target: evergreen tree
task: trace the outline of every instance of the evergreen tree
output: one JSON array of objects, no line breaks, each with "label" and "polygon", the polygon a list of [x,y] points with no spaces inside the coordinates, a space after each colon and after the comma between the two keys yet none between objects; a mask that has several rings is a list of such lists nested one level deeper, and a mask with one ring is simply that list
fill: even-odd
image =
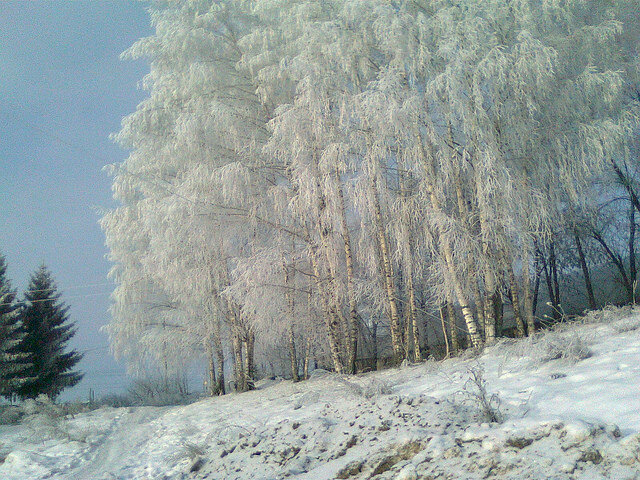
[{"label": "evergreen tree", "polygon": [[23,345],[23,351],[29,355],[32,363],[30,370],[31,381],[27,382],[20,388],[19,393],[23,398],[34,398],[40,394],[45,394],[55,398],[63,389],[76,385],[84,375],[72,369],[83,357],[77,351],[67,349],[67,342],[76,334],[68,314],[69,307],[59,300],[60,294],[49,270],[43,265],[32,275],[28,289],[25,293],[25,304],[21,316],[26,336]]},{"label": "evergreen tree", "polygon": [[24,340],[25,334],[20,324],[19,306],[16,302],[16,292],[12,290],[10,282],[6,277],[7,268],[5,258],[0,254],[0,396],[11,398],[23,384],[29,380],[26,376],[28,365],[28,356],[21,352],[21,346]]}]

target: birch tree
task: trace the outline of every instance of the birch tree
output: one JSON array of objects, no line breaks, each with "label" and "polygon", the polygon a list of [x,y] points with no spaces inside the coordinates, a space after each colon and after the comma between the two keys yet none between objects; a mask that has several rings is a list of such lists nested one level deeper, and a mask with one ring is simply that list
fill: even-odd
[{"label": "birch tree", "polygon": [[[378,348],[378,324],[387,328],[393,360],[421,360],[428,318],[433,313],[451,350],[464,342],[479,349],[500,337],[502,305],[510,304],[516,335],[535,333],[534,302],[544,268],[554,303],[559,303],[557,248],[566,235],[561,213],[569,206],[579,212],[593,178],[628,161],[637,105],[629,93],[637,78],[637,2],[428,0],[410,1],[206,1],[182,0],[151,9],[156,34],[133,45],[125,56],[149,58],[152,70],[142,83],[151,95],[124,122],[115,139],[131,153],[123,163],[111,167],[118,206],[103,217],[116,283],[110,330],[115,350],[128,357],[153,357],[152,353],[137,354],[131,343],[139,340],[177,358],[207,357],[212,391],[222,392],[225,357],[232,356],[236,386],[242,391],[251,387],[258,358],[280,348],[294,380],[309,362],[312,343],[320,360],[339,372],[355,373],[365,338]],[[459,312],[465,322],[463,331],[454,319]],[[633,203],[633,189],[623,184]]]}]

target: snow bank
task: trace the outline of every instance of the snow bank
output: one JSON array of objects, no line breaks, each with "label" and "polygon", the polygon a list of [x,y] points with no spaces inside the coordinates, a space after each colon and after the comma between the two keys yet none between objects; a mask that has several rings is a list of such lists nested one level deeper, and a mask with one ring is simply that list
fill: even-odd
[{"label": "snow bank", "polygon": [[[83,433],[62,438],[38,439],[38,432],[28,425],[0,427],[0,478],[10,480],[51,478],[60,480],[143,479],[267,479],[398,478],[407,480],[419,478],[458,479],[494,478],[515,479],[640,479],[640,314],[628,308],[595,313],[585,318],[582,324],[573,324],[520,341],[504,340],[478,357],[426,363],[354,377],[325,374],[297,384],[286,382],[265,382],[258,391],[204,400],[181,407],[103,409],[71,418],[63,431]],[[504,422],[490,424],[488,412],[497,414]]]}]

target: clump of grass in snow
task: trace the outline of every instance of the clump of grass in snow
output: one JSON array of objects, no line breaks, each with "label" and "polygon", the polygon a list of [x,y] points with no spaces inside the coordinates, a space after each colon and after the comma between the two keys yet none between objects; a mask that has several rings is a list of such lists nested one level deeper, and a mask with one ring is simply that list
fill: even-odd
[{"label": "clump of grass in snow", "polygon": [[544,336],[538,343],[538,348],[540,351],[540,357],[541,361],[546,362],[559,359],[564,359],[573,362],[577,362],[590,357],[594,354],[589,347],[588,343],[583,336],[576,332],[562,335],[551,333]]},{"label": "clump of grass in snow", "polygon": [[500,409],[501,400],[497,393],[489,393],[487,390],[484,368],[479,364],[468,369],[469,378],[465,383],[463,389],[459,392],[463,397],[463,403],[468,404],[478,412],[480,422],[499,423],[503,423],[504,417]]},{"label": "clump of grass in snow", "polygon": [[372,379],[363,387],[362,393],[365,398],[370,399],[384,395],[388,395],[392,393],[392,388],[386,383],[382,381]]},{"label": "clump of grass in snow", "polygon": [[346,386],[352,392],[369,400],[374,400],[378,397],[391,394],[392,392],[392,388],[388,383],[372,378],[365,380],[362,385],[355,383],[344,378],[337,378],[338,381]]},{"label": "clump of grass in snow", "polygon": [[207,449],[203,445],[199,445],[188,441],[183,444],[184,451],[187,457],[192,460],[196,458],[204,455]]},{"label": "clump of grass in snow", "polygon": [[630,318],[613,324],[612,327],[617,333],[625,333],[636,330],[640,327],[640,319],[636,318]]},{"label": "clump of grass in snow", "polygon": [[620,306],[608,305],[600,309],[586,312],[584,316],[579,319],[582,323],[588,324],[599,323],[608,323],[615,322],[620,319],[631,316],[636,316],[640,315],[640,306],[636,305],[628,305]]},{"label": "clump of grass in snow", "polygon": [[15,425],[19,423],[24,413],[18,406],[10,405],[0,405],[0,425]]}]

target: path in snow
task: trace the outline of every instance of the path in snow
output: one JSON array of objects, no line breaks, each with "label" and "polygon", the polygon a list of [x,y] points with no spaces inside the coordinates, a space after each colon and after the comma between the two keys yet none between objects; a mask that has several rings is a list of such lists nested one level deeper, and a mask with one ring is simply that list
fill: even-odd
[{"label": "path in snow", "polygon": [[90,456],[73,475],[76,480],[96,480],[121,478],[118,473],[132,467],[137,467],[140,459],[135,456],[149,439],[153,437],[156,429],[154,421],[166,412],[167,408],[143,407],[137,408],[124,409],[114,423],[110,431],[106,433],[105,440],[91,452]]}]

